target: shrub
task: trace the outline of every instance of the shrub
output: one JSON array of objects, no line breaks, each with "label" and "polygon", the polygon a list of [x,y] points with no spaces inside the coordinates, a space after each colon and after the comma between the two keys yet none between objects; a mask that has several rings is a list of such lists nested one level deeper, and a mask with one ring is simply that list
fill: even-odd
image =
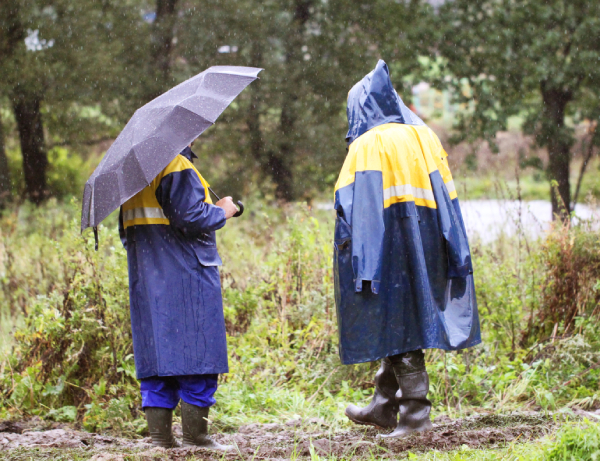
[{"label": "shrub", "polygon": [[556,442],[549,448],[545,458],[546,461],[595,461],[600,460],[600,424],[591,423],[587,420],[582,423],[570,424],[563,427],[558,433]]},{"label": "shrub", "polygon": [[[118,237],[115,215],[100,230],[100,252],[94,252],[89,232],[82,238],[78,231],[79,204],[73,200],[69,205],[52,202],[38,209],[28,206],[10,209],[0,221],[0,305],[27,320],[15,335],[14,352],[0,362],[0,411],[38,415],[59,421],[75,418],[89,430],[143,431],[138,384],[135,377],[129,321],[126,256]],[[256,202],[242,219],[230,222],[218,235],[220,252],[224,263],[221,271],[231,373],[223,376],[213,417],[220,425],[235,426],[248,420],[271,421],[298,415],[323,417],[336,424],[346,424],[342,409],[350,402],[359,404],[370,397],[377,363],[340,366],[332,280],[332,216],[300,205],[274,209]],[[600,407],[600,334],[597,330],[592,286],[596,260],[590,249],[599,236],[588,229],[561,228],[543,244],[513,239],[473,247],[475,274],[484,343],[479,347],[457,353],[432,350],[427,353],[434,413],[465,414],[484,408],[496,411],[539,408],[551,410],[568,405],[589,409]],[[561,245],[569,245],[579,263],[579,287],[587,287],[589,295],[578,298],[578,312],[567,334],[545,338],[545,329],[532,330],[556,285],[556,265],[549,262],[565,257]]]},{"label": "shrub", "polygon": [[537,336],[553,336],[570,334],[575,328],[576,318],[593,316],[598,313],[600,298],[600,234],[587,229],[589,223],[579,226],[573,226],[569,223],[563,223],[558,221],[544,243],[543,254],[543,261],[546,271],[546,275],[542,308],[537,312],[534,331],[538,331]]}]

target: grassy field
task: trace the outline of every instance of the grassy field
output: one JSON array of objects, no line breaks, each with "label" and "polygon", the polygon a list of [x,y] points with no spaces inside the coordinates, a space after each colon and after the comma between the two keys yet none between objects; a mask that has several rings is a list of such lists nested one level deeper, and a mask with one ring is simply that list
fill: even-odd
[{"label": "grassy field", "polygon": [[[115,215],[100,228],[100,252],[94,252],[91,233],[78,234],[79,204],[52,201],[38,209],[25,205],[7,210],[0,221],[0,299],[4,353],[0,361],[0,420],[39,417],[44,421],[121,437],[141,438],[146,432],[134,370],[129,325],[126,256],[118,238]],[[223,376],[212,416],[213,430],[229,435],[249,423],[284,424],[299,418],[325,422],[329,434],[342,434],[356,429],[342,414],[347,403],[365,403],[371,395],[376,364],[341,366],[337,354],[337,334],[331,270],[333,214],[298,204],[277,208],[250,201],[247,214],[218,233],[223,262],[222,273],[231,373]],[[475,415],[560,411],[571,418],[600,409],[600,334],[596,327],[600,285],[600,237],[583,224],[576,228],[557,227],[543,243],[516,236],[473,247],[477,291],[484,344],[461,353],[427,352],[434,417],[466,418]],[[418,459],[539,459],[551,446],[571,446],[555,433],[561,424],[516,440],[506,439],[473,447],[440,443],[448,448],[396,446],[394,457],[414,452]],[[597,426],[591,423],[584,426],[566,426],[587,441],[596,436]],[[13,459],[30,459],[32,451],[25,448],[22,454],[12,453]],[[15,336],[8,334],[11,325],[18,325]],[[302,456],[325,459],[317,452]],[[494,430],[492,422],[481,430]],[[361,452],[359,457],[369,459],[369,454]]]}]

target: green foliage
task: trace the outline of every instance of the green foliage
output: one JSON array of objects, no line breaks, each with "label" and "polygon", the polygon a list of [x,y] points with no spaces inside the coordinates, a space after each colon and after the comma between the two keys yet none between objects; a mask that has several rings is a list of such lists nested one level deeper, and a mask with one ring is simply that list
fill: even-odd
[{"label": "green foliage", "polygon": [[51,140],[60,141],[79,142],[108,135],[115,135],[115,121],[128,119],[139,103],[139,86],[130,84],[138,76],[144,77],[139,63],[143,50],[144,30],[148,28],[138,11],[144,2],[110,2],[100,3],[86,0],[75,3],[60,0],[51,3],[35,0],[7,0],[1,6],[0,55],[4,77],[0,83],[0,96],[10,96],[24,92],[38,97],[44,104],[42,108],[44,125],[49,129]]},{"label": "green foliage", "polygon": [[[87,429],[142,434],[146,430],[140,411],[139,385],[135,379],[129,322],[126,257],[118,239],[115,216],[106,221],[112,227],[100,227],[100,252],[94,252],[90,234],[77,234],[78,203],[67,205],[50,204],[37,210],[27,205],[7,211],[0,222],[0,303],[15,319],[27,314],[14,339],[14,351],[0,362],[0,408],[6,413],[34,414],[58,421],[69,420],[76,409],[76,420]],[[255,202],[243,219],[231,221],[218,235],[224,265],[221,271],[231,373],[223,375],[212,420],[223,430],[250,421],[271,422],[303,417],[318,417],[337,427],[348,424],[342,411],[349,402],[361,404],[370,398],[377,363],[341,367],[337,352],[337,336],[331,270],[332,215],[297,205],[277,209]],[[570,328],[548,338],[544,330],[531,327],[546,316],[559,262],[565,257],[559,242],[567,242],[575,254],[581,254],[579,293],[597,294],[599,281],[593,277],[598,234],[590,229],[557,227],[545,243],[506,238],[473,248],[476,283],[484,341],[480,347],[454,354],[433,350],[427,354],[434,414],[465,415],[478,411],[504,411],[526,409],[556,410],[569,405],[591,410],[600,407],[600,336],[589,295]]]},{"label": "green foliage", "polygon": [[[444,4],[438,18],[439,48],[443,63],[439,74],[443,78],[447,72],[446,82],[455,90],[454,95],[461,104],[475,103],[472,111],[461,113],[461,135],[475,139],[482,135],[492,139],[498,131],[506,130],[509,117],[517,115],[527,117],[526,126],[538,129],[543,109],[542,92],[557,89],[569,93],[567,102],[573,101],[569,113],[574,114],[587,103],[586,91],[596,95],[600,89],[595,57],[600,47],[600,41],[595,33],[598,28],[598,4],[586,0],[571,2],[559,0],[548,2],[533,0],[516,3],[506,0],[461,0]],[[572,129],[563,125],[545,128],[550,131],[540,132],[539,143],[545,146],[550,140],[546,135],[571,137]],[[577,115],[589,116],[593,114],[588,112]],[[589,40],[589,34],[593,34],[595,39]]]},{"label": "green foliage", "polygon": [[[345,136],[347,129],[345,110],[347,94],[353,85],[374,68],[378,58],[386,59],[393,67],[392,76],[402,95],[404,80],[414,67],[418,49],[414,43],[425,35],[422,26],[429,8],[424,2],[406,2],[337,0],[323,1],[306,0],[257,2],[252,0],[236,0],[225,2],[195,0],[182,7],[174,54],[184,58],[174,62],[172,73],[180,80],[211,65],[244,65],[264,68],[259,80],[241,94],[207,135],[197,144],[201,162],[212,172],[221,172],[226,189],[248,194],[251,183],[259,182],[265,196],[286,199],[309,199],[334,184],[338,169],[345,156]],[[224,45],[230,52],[217,52]],[[232,128],[239,134],[231,137]]]},{"label": "green foliage", "polygon": [[[517,200],[517,188],[523,201],[540,200],[548,200],[548,183],[545,171],[539,169],[538,158],[533,157],[525,161],[527,167],[519,173],[518,183],[514,173],[514,169],[508,164],[503,165],[501,170],[492,172],[473,171],[469,168],[477,166],[467,157],[464,164],[452,172],[456,182],[461,184],[460,189],[461,197],[468,200],[487,199],[506,199]],[[589,164],[582,181],[578,203],[593,202],[600,199],[600,175],[596,172],[600,167],[599,159],[593,159]],[[574,161],[574,166],[571,170],[571,192],[574,192],[578,177],[580,164]]]},{"label": "green foliage", "polygon": [[583,423],[568,425],[562,428],[558,434],[556,443],[548,449],[547,453],[544,459],[547,461],[596,461],[600,459],[600,425],[586,421]]},{"label": "green foliage", "polygon": [[[574,139],[573,124],[567,123],[566,116],[572,116],[576,123],[584,119],[595,120],[598,116],[598,105],[593,103],[600,96],[600,76],[597,63],[597,56],[600,49],[599,27],[600,7],[598,2],[583,0],[572,1],[556,0],[547,1],[531,0],[516,2],[509,0],[458,0],[444,3],[440,8],[436,27],[432,31],[437,38],[431,41],[431,53],[440,57],[434,62],[438,86],[451,89],[456,102],[464,109],[458,114],[456,126],[458,134],[455,140],[486,138],[493,144],[497,132],[507,130],[509,118],[516,116],[523,118],[523,129],[530,134],[534,134],[537,144],[548,148],[549,156],[547,171],[548,180],[558,180],[560,196],[566,205],[570,205],[569,166]],[[598,145],[600,137],[593,135],[590,140]],[[558,201],[553,201],[553,211],[558,212]]]},{"label": "green foliage", "polygon": [[[0,84],[0,105],[10,108],[14,93],[34,108],[45,130],[46,142],[80,146],[115,137],[136,109],[165,90],[212,65],[240,65],[266,68],[260,79],[241,95],[222,116],[219,124],[204,136],[200,148],[205,174],[221,173],[223,186],[237,194],[248,194],[250,183],[262,182],[261,191],[268,197],[309,199],[334,183],[337,169],[345,154],[345,103],[348,90],[373,68],[380,56],[392,65],[394,81],[402,94],[406,77],[413,70],[419,48],[412,44],[428,38],[424,26],[431,8],[424,1],[406,2],[338,0],[324,1],[306,0],[258,2],[254,0],[163,2],[135,0],[120,2],[71,1],[7,0],[0,7],[0,62],[5,76]],[[17,131],[6,129],[7,138],[17,140]],[[213,152],[220,152],[215,162]]]},{"label": "green foliage", "polygon": [[[48,151],[48,168],[47,172],[48,192],[48,197],[64,200],[73,197],[80,198],[85,182],[99,161],[97,157],[91,156],[86,160],[76,151],[63,147],[54,147]],[[24,178],[22,172],[22,156],[20,150],[12,149],[7,152],[8,167],[10,180],[8,191],[14,200],[23,194],[25,187]]]},{"label": "green foliage", "polygon": [[67,148],[55,147],[48,152],[49,167],[47,172],[48,188],[48,193],[50,197],[65,198],[72,196],[79,198],[84,187],[88,175],[92,172],[96,162],[95,160],[84,161],[81,156],[69,151]]}]

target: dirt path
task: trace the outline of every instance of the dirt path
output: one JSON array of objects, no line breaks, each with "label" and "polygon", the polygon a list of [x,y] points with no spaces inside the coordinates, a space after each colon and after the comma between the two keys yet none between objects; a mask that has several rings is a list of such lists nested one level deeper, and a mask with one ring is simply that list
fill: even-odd
[{"label": "dirt path", "polygon": [[[0,423],[0,459],[20,460],[31,459],[57,459],[59,453],[65,459],[104,461],[129,459],[144,460],[160,459],[181,460],[197,458],[206,459],[289,459],[293,457],[309,457],[311,450],[320,455],[333,455],[350,459],[370,458],[372,454],[376,459],[397,458],[408,452],[422,452],[434,449],[446,451],[466,445],[472,448],[497,447],[516,441],[531,441],[552,432],[559,420],[549,415],[529,413],[500,416],[481,416],[452,421],[438,419],[432,432],[416,435],[403,439],[389,440],[376,438],[380,431],[370,428],[342,431],[331,431],[321,420],[295,420],[282,424],[253,424],[240,427],[238,432],[233,434],[219,434],[214,437],[220,442],[235,445],[237,450],[225,456],[202,449],[177,449],[167,450],[152,448],[149,439],[133,440],[78,431],[65,426],[42,431],[23,423]],[[181,437],[181,428],[176,424],[175,435]]]}]

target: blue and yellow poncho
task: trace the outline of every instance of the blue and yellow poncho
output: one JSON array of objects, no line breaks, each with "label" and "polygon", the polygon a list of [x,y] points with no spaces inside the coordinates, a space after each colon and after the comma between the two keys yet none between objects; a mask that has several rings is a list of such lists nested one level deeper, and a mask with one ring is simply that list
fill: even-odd
[{"label": "blue and yellow poncho", "polygon": [[228,369],[226,337],[219,270],[221,260],[217,249],[215,232],[226,224],[225,210],[212,204],[207,183],[191,162],[193,153],[187,147],[145,188],[122,205],[120,216],[121,237],[127,249],[131,319],[135,365],[138,378],[227,373]]},{"label": "blue and yellow poncho", "polygon": [[341,359],[344,364],[360,363],[419,349],[435,348],[455,350],[472,346],[481,342],[470,251],[455,188],[447,161],[447,155],[435,133],[405,106],[392,86],[387,65],[380,60],[375,69],[351,89],[348,97],[349,151],[335,188],[335,207],[336,213],[334,271]]}]

